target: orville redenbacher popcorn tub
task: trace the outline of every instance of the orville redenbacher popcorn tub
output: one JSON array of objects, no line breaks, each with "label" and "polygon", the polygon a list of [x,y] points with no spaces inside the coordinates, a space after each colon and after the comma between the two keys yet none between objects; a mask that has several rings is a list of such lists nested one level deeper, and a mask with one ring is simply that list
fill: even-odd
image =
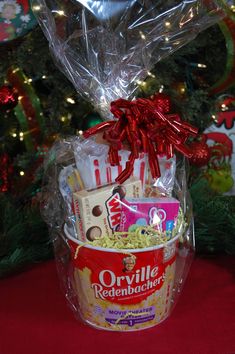
[{"label": "orville redenbacher popcorn tub", "polygon": [[142,249],[119,250],[96,247],[89,245],[84,245],[79,241],[71,237],[66,227],[65,231],[70,249],[73,266],[74,286],[74,290],[77,297],[80,315],[85,322],[95,327],[108,330],[123,331],[130,331],[148,328],[156,325],[168,317],[172,309],[174,302],[178,273],[176,276],[176,258],[178,251],[179,234],[163,245]]}]

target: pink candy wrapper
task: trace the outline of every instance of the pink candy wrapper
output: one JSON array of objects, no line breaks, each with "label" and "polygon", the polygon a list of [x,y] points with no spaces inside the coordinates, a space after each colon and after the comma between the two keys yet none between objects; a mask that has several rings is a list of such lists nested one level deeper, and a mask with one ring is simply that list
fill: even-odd
[{"label": "pink candy wrapper", "polygon": [[145,226],[150,225],[160,231],[166,231],[168,237],[170,237],[173,229],[176,224],[180,205],[179,201],[173,198],[127,198],[122,201],[122,211],[121,218],[120,231],[131,231],[132,228],[137,226]]}]

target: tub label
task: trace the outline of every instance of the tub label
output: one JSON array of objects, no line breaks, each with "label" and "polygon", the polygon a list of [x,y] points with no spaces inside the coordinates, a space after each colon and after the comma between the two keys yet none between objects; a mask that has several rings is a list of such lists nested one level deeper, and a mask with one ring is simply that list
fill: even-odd
[{"label": "tub label", "polygon": [[117,251],[111,252],[88,247],[80,247],[78,250],[78,245],[72,242],[70,243],[74,268],[74,277],[75,291],[78,297],[81,313],[84,319],[97,326],[103,328],[109,328],[119,330],[133,330],[149,327],[161,321],[168,316],[171,306],[171,300],[174,283],[176,250],[176,241],[171,244],[171,252],[165,252],[165,247],[142,252],[124,253]]}]

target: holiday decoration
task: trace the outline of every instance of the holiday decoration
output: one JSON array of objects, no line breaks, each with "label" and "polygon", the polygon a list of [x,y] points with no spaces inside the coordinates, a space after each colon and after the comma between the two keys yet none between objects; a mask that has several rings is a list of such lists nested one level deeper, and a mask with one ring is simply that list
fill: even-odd
[{"label": "holiday decoration", "polygon": [[154,95],[151,96],[151,99],[154,104],[158,109],[161,113],[170,113],[171,109],[171,101],[170,96],[162,92],[159,92]]},{"label": "holiday decoration", "polygon": [[228,254],[235,255],[235,240],[234,236],[235,230],[235,200],[234,196],[221,195],[221,193],[217,194],[210,187],[208,179],[204,178],[200,178],[195,181],[189,190],[193,200],[195,218],[196,249],[199,254],[220,254],[224,252]]},{"label": "holiday decoration", "polygon": [[16,38],[23,36],[29,32],[36,24],[36,20],[30,8],[30,1],[26,0],[1,0],[0,3],[0,43],[5,43],[10,41]]},{"label": "holiday decoration", "polygon": [[217,193],[222,193],[229,192],[234,185],[234,181],[232,176],[231,165],[231,158],[233,149],[233,145],[232,141],[226,134],[219,132],[209,132],[206,134],[202,134],[199,141],[194,141],[190,146],[194,151],[194,155],[190,159],[190,163],[198,167],[204,167],[201,171],[201,176],[202,178],[206,177],[211,188],[211,189]]},{"label": "holiday decoration", "polygon": [[201,167],[207,165],[209,162],[211,156],[211,152],[206,142],[206,137],[202,135],[201,140],[197,141],[194,141],[190,146],[193,152],[193,153],[192,157],[189,158],[191,163],[194,165],[198,166],[196,167]]},{"label": "holiday decoration", "polygon": [[22,71],[18,68],[12,68],[8,70],[8,80],[14,87],[19,95],[19,104],[15,108],[15,113],[21,127],[22,131],[22,136],[24,140],[26,148],[29,152],[35,150],[37,145],[41,142],[42,137],[44,133],[45,123],[44,121],[39,99],[36,95],[30,81]]},{"label": "holiday decoration", "polygon": [[81,126],[81,130],[83,131],[88,129],[102,122],[103,121],[99,114],[95,112],[94,113],[90,113],[83,118],[83,121]]},{"label": "holiday decoration", "polygon": [[4,153],[0,155],[0,192],[9,192],[11,186],[10,182],[10,178],[13,172],[13,166],[11,160],[10,162],[10,158],[7,153]]},{"label": "holiday decoration", "polygon": [[0,88],[0,112],[7,112],[5,111],[15,108],[18,103],[18,93],[13,89],[9,86],[5,85],[1,87]]},{"label": "holiday decoration", "polygon": [[[211,146],[216,141],[218,145],[214,150],[217,155],[215,162],[212,166],[216,166],[217,170],[221,167],[220,174],[216,173],[212,173],[212,180],[214,180],[216,175],[216,182],[211,184],[213,185],[222,184],[217,181],[223,181],[227,175],[226,184],[226,191],[233,195],[235,194],[235,186],[229,190],[228,187],[232,187],[232,180],[235,181],[235,124],[234,126],[235,118],[235,112],[233,106],[234,98],[228,97],[222,97],[218,100],[217,104],[220,110],[213,116],[214,120],[213,124],[204,132],[207,134],[209,140],[211,140]],[[222,188],[220,185],[220,191]],[[220,163],[218,164],[218,160]]]},{"label": "holiday decoration", "polygon": [[212,95],[217,94],[222,92],[231,86],[235,84],[234,76],[235,74],[235,18],[229,17],[222,21],[221,21],[219,25],[221,30],[224,35],[226,42],[227,55],[227,59],[225,71],[223,75],[218,82],[217,82],[210,88],[209,89],[209,94]]},{"label": "holiday decoration", "polygon": [[168,158],[172,158],[175,150],[179,151],[188,157],[192,157],[193,153],[185,144],[189,136],[197,134],[197,129],[191,126],[187,122],[182,122],[177,114],[173,114],[168,116],[163,115],[162,110],[169,110],[169,104],[162,106],[162,98],[160,101],[160,110],[154,101],[146,99],[138,99],[134,101],[129,101],[121,99],[111,103],[111,111],[118,121],[104,122],[84,132],[84,137],[88,137],[104,131],[104,139],[110,143],[109,158],[111,165],[119,165],[119,159],[118,152],[122,147],[125,141],[130,149],[131,153],[125,169],[115,180],[122,184],[126,179],[130,177],[133,171],[135,161],[139,156],[140,152],[148,153],[149,159],[149,165],[151,172],[153,178],[159,178],[161,174],[157,155],[165,154]]},{"label": "holiday decoration", "polygon": [[231,169],[229,166],[225,166],[215,169],[209,169],[206,174],[211,189],[217,193],[222,194],[231,191],[232,188],[234,184],[234,181],[231,175]]},{"label": "holiday decoration", "polygon": [[51,243],[49,239],[45,223],[41,219],[38,206],[31,206],[22,205],[20,199],[15,199],[7,197],[4,192],[4,196],[0,194],[0,278],[5,277],[17,272],[21,271],[34,264],[52,257],[52,250]]}]

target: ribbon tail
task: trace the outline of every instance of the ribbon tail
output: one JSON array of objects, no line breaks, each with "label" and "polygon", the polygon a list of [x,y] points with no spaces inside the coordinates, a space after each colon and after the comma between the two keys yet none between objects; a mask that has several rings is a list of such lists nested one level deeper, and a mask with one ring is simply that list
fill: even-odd
[{"label": "ribbon tail", "polygon": [[114,121],[110,121],[106,122],[103,122],[98,124],[93,127],[90,128],[83,132],[84,139],[85,138],[87,138],[91,136],[99,133],[107,129],[107,128],[111,128],[115,123]]}]

